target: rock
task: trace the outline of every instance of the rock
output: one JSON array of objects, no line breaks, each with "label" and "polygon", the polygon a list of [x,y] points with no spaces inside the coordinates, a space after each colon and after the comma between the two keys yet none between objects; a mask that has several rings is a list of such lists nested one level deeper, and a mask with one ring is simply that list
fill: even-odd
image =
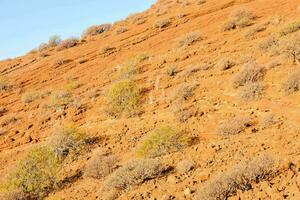
[{"label": "rock", "polygon": [[186,196],[190,196],[192,192],[191,191],[189,188],[186,188],[184,191],[184,195]]}]

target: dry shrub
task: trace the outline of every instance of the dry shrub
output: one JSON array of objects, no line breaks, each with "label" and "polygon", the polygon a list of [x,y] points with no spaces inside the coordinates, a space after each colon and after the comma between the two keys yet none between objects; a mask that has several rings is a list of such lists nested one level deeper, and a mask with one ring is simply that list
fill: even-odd
[{"label": "dry shrub", "polygon": [[118,169],[112,174],[104,181],[104,190],[108,190],[117,189],[122,190],[130,188],[131,186],[138,185],[142,183],[147,180],[153,179],[162,175],[165,170],[160,161],[153,159],[142,159],[140,160],[132,160],[128,162],[123,166]]},{"label": "dry shrub", "polygon": [[167,68],[166,73],[168,76],[175,76],[177,72],[177,67],[175,66],[171,66]]},{"label": "dry shrub", "polygon": [[236,64],[228,58],[224,58],[220,60],[217,65],[220,70],[227,70],[231,68]]},{"label": "dry shrub", "polygon": [[22,98],[22,102],[27,104],[32,102],[40,98],[40,97],[39,93],[35,90],[30,90],[32,91],[29,91],[23,94]]},{"label": "dry shrub", "polygon": [[119,34],[124,33],[128,31],[128,29],[124,27],[120,27],[116,29],[115,32],[117,34]]},{"label": "dry shrub", "polygon": [[299,91],[300,89],[300,71],[298,70],[288,75],[287,79],[282,83],[282,89],[284,93],[288,95]]},{"label": "dry shrub", "polygon": [[244,8],[240,8],[231,13],[231,14],[227,22],[224,23],[221,28],[223,32],[224,31],[227,31],[238,28],[242,28],[251,25],[251,24],[255,18],[255,15],[251,12],[248,10]]},{"label": "dry shrub", "polygon": [[139,72],[138,65],[143,61],[149,58],[150,57],[146,54],[143,53],[139,54],[138,54],[128,61],[122,65],[120,67],[118,74],[119,79],[129,79],[133,78],[133,76]]},{"label": "dry shrub", "polygon": [[8,110],[4,107],[0,106],[0,117],[4,115],[7,111]]},{"label": "dry shrub", "polygon": [[63,87],[64,90],[67,91],[71,91],[80,87],[81,86],[80,82],[77,82],[79,81],[72,79],[74,80],[68,80],[67,82]]},{"label": "dry shrub", "polygon": [[300,30],[300,21],[294,21],[296,22],[291,22],[286,25],[281,29],[279,34],[282,36],[284,36],[297,31]]},{"label": "dry shrub", "polygon": [[54,132],[48,139],[48,143],[52,150],[58,156],[63,158],[70,154],[71,155],[75,155],[75,156],[79,154],[84,150],[87,145],[88,141],[88,138],[85,132],[74,125],[72,124],[67,124],[60,126],[56,127]]},{"label": "dry shrub", "polygon": [[6,91],[11,89],[12,87],[12,86],[9,82],[7,78],[0,76],[0,91]]},{"label": "dry shrub", "polygon": [[85,177],[89,177],[99,179],[103,178],[112,173],[116,168],[117,167],[116,164],[118,162],[118,158],[116,156],[112,155],[107,156],[100,153],[95,153],[88,161],[85,167],[84,174]]},{"label": "dry shrub", "polygon": [[193,93],[196,88],[197,85],[195,84],[183,84],[179,86],[175,91],[173,97],[173,102],[181,102],[188,99],[189,97],[193,96]]},{"label": "dry shrub", "polygon": [[262,84],[255,82],[256,83],[251,82],[249,83],[248,83],[244,86],[241,89],[239,95],[242,100],[248,100],[246,101],[256,100],[260,99],[263,93],[263,88]]},{"label": "dry shrub", "polygon": [[169,23],[171,23],[169,19],[161,19],[163,20],[156,21],[154,25],[155,29],[156,28],[162,29],[165,28],[171,24]]},{"label": "dry shrub", "polygon": [[177,130],[172,127],[168,126],[162,126],[155,129],[140,142],[136,149],[136,153],[138,157],[156,157],[167,154],[177,151],[181,149],[189,144],[190,140],[186,133]]},{"label": "dry shrub", "polygon": [[57,50],[60,51],[64,49],[67,49],[75,46],[79,44],[79,39],[73,37],[65,40],[64,40],[58,45]]},{"label": "dry shrub", "polygon": [[21,191],[17,189],[17,190],[2,192],[0,192],[0,199],[7,200],[24,200],[26,199],[26,195]]},{"label": "dry shrub", "polygon": [[51,97],[50,107],[52,107],[56,109],[60,109],[64,108],[70,104],[73,100],[72,95],[69,91],[63,90],[59,90],[54,92]]},{"label": "dry shrub", "polygon": [[137,86],[135,82],[129,79],[125,79],[118,82],[113,85],[110,89],[108,93],[107,99],[108,105],[108,113],[113,116],[120,116],[122,113],[128,116],[132,116],[138,114],[140,106],[141,91],[140,90]]},{"label": "dry shrub", "polygon": [[248,127],[252,125],[251,119],[247,117],[239,116],[228,120],[218,125],[216,133],[223,136],[235,135],[238,134],[242,132]]},{"label": "dry shrub", "polygon": [[48,47],[54,47],[59,45],[62,41],[60,37],[56,35],[54,35],[50,37],[48,43]]},{"label": "dry shrub", "polygon": [[279,40],[273,36],[270,36],[268,37],[261,42],[260,41],[259,47],[261,51],[268,53],[272,56],[274,55],[278,55],[279,53]]},{"label": "dry shrub", "polygon": [[58,175],[61,169],[62,162],[54,153],[50,148],[46,147],[39,147],[30,151],[24,159],[20,160],[16,167],[8,176],[5,185],[6,191],[13,191],[18,190],[25,194],[27,199],[43,199],[44,196],[53,189],[55,188],[58,182]]},{"label": "dry shrub", "polygon": [[262,25],[257,25],[259,26],[256,26],[250,29],[250,30],[245,33],[245,37],[247,38],[251,38],[252,37],[258,33],[266,30],[266,26]]},{"label": "dry shrub", "polygon": [[180,174],[184,174],[188,172],[193,169],[195,165],[192,161],[187,160],[183,160],[181,161],[177,164],[176,169]]},{"label": "dry shrub", "polygon": [[233,80],[233,86],[236,88],[243,86],[248,83],[251,82],[256,82],[260,80],[264,77],[264,68],[260,67],[256,62],[248,62],[250,63],[246,63],[243,67],[236,75]]},{"label": "dry shrub", "polygon": [[283,42],[281,50],[282,52],[283,53],[294,62],[294,63],[299,65],[300,63],[300,34],[297,35],[284,41]]},{"label": "dry shrub", "polygon": [[278,122],[274,114],[273,113],[269,113],[264,116],[263,117],[260,122],[261,129],[262,128],[264,129],[269,127],[277,123]]},{"label": "dry shrub", "polygon": [[82,38],[86,38],[90,36],[93,36],[98,35],[110,30],[112,27],[112,25],[110,24],[104,24],[100,25],[94,25],[88,28],[83,32],[82,37]]},{"label": "dry shrub", "polygon": [[198,41],[202,40],[201,36],[200,36],[199,32],[193,32],[189,33],[183,36],[179,39],[178,44],[180,47],[184,46],[186,46],[184,47],[189,46],[193,44]]},{"label": "dry shrub", "polygon": [[234,196],[238,190],[244,191],[249,190],[253,188],[253,182],[259,182],[273,177],[272,172],[275,162],[273,158],[268,155],[261,155],[255,157],[248,161],[244,161],[240,162],[236,167],[231,168],[224,172],[217,175],[210,180],[206,182],[202,188],[198,191],[194,197],[194,200],[206,200],[227,199],[231,196]]}]

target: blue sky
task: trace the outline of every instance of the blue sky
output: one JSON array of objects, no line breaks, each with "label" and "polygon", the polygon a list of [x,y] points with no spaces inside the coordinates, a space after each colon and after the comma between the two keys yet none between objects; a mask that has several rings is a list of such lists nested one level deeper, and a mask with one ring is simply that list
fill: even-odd
[{"label": "blue sky", "polygon": [[126,17],[127,15],[147,9],[156,0],[0,0],[0,59],[11,58],[22,55],[36,47],[42,42],[46,42],[50,36],[56,34],[63,38],[74,36],[80,36],[84,29],[92,25],[115,21]]}]

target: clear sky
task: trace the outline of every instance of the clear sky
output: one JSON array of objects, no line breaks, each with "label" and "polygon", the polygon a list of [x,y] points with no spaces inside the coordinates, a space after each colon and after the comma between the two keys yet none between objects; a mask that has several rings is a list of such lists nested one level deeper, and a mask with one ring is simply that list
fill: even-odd
[{"label": "clear sky", "polygon": [[156,0],[0,0],[0,59],[11,58],[22,55],[34,48],[43,42],[47,42],[50,36],[56,34],[63,38],[74,36],[80,36],[84,29],[92,25],[116,21],[126,17],[127,15],[147,9]]}]

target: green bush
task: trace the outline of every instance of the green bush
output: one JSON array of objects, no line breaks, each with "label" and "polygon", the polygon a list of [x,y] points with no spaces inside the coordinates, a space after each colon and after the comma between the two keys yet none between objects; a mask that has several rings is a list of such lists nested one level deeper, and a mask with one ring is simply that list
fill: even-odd
[{"label": "green bush", "polygon": [[140,97],[141,97],[139,88],[137,88],[136,83],[131,80],[127,79],[118,82],[113,85],[110,89],[107,96],[108,100],[108,110],[109,114],[116,116],[118,116],[122,114],[123,113],[129,116],[136,115],[140,106]]},{"label": "green bush", "polygon": [[175,129],[169,126],[164,126],[156,128],[150,135],[149,135],[137,146],[136,153],[138,157],[155,157],[159,156],[180,150],[180,149],[189,144],[190,139],[186,134]]},{"label": "green bush", "polygon": [[20,190],[29,198],[35,199],[40,199],[57,186],[58,180],[58,175],[61,169],[62,162],[54,153],[49,147],[39,147],[30,151],[26,157],[20,161],[16,166],[15,170],[8,175],[7,180],[5,184],[5,189],[8,191]]}]

